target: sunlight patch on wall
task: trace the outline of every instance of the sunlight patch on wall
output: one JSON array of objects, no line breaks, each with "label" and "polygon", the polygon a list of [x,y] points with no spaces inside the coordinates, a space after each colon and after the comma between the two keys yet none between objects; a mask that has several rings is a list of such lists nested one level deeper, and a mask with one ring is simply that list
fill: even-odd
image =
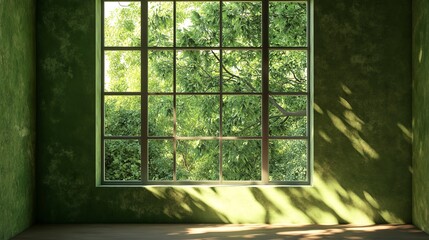
[{"label": "sunlight patch on wall", "polygon": [[402,132],[407,141],[411,143],[413,138],[411,130],[405,127],[403,124],[399,123],[397,125],[398,127]]},{"label": "sunlight patch on wall", "polygon": [[332,139],[326,134],[327,133],[321,130],[319,130],[319,135],[327,142],[332,143]]},{"label": "sunlight patch on wall", "polygon": [[352,145],[362,156],[371,158],[372,159],[379,159],[379,155],[366,141],[361,138],[357,130],[349,130],[342,120],[331,112],[329,111],[328,110],[328,115],[330,118],[335,127],[349,139]]},{"label": "sunlight patch on wall", "polygon": [[314,103],[313,102],[313,106],[314,110],[320,114],[324,114],[323,110],[322,109],[318,104]]}]

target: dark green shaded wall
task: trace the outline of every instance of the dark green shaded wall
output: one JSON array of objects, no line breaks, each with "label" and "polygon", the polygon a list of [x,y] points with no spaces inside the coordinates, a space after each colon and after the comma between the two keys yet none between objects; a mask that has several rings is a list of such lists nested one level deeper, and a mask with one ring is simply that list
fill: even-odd
[{"label": "dark green shaded wall", "polygon": [[37,173],[38,187],[37,220],[47,223],[86,222],[174,222],[293,223],[411,223],[411,47],[411,5],[409,0],[390,1],[386,0],[315,0],[315,51],[314,187],[96,187],[96,112],[95,1],[65,0],[38,0],[38,8],[38,105],[38,158]]},{"label": "dark green shaded wall", "polygon": [[33,222],[34,216],[33,212],[34,198],[35,128],[35,82],[35,2],[31,0],[0,0],[0,240],[8,239],[30,226]]},{"label": "dark green shaded wall", "polygon": [[413,223],[427,232],[429,232],[429,140],[429,50],[429,2],[424,0],[413,0],[413,38],[412,55],[413,93],[413,170]]}]

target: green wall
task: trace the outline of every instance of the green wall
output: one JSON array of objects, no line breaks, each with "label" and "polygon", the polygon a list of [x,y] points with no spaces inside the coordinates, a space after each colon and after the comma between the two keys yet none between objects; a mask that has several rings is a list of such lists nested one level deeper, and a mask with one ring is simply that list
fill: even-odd
[{"label": "green wall", "polygon": [[96,109],[95,104],[96,96],[95,1],[67,0],[38,0],[37,40],[38,54],[37,69],[38,84],[37,109],[38,117],[37,212],[37,220],[43,223],[104,222],[165,222],[298,223],[411,223],[411,78],[411,3],[407,0],[390,1],[386,0],[315,0],[315,52],[314,187],[241,187],[237,186],[203,187],[96,187]]},{"label": "green wall", "polygon": [[35,0],[0,0],[0,240],[8,239],[25,229],[33,223],[34,216],[33,211],[35,189],[34,191],[35,135],[35,82],[35,19]]},{"label": "green wall", "polygon": [[413,223],[427,232],[429,232],[429,140],[429,110],[428,106],[429,96],[429,2],[422,0],[413,0],[413,24],[412,55],[413,95],[413,149],[413,217]]}]

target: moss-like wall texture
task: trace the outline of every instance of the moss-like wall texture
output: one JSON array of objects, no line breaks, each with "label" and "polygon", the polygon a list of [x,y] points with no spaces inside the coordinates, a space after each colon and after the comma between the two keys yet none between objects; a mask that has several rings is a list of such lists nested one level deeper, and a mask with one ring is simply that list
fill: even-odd
[{"label": "moss-like wall texture", "polygon": [[8,239],[31,225],[33,221],[34,192],[35,134],[35,114],[36,110],[35,97],[36,70],[35,63],[35,1],[31,0],[0,0],[0,132],[0,240]]},{"label": "moss-like wall texture", "polygon": [[412,55],[413,95],[413,178],[413,223],[427,232],[429,232],[429,140],[429,110],[428,106],[429,100],[429,2],[422,0],[415,0],[413,3],[413,39]]},{"label": "moss-like wall texture", "polygon": [[38,5],[37,39],[38,53],[38,105],[38,155],[37,176],[38,184],[37,219],[43,223],[102,222],[164,222],[297,223],[411,223],[411,54],[411,5],[409,0],[388,1],[358,0],[315,0],[315,39],[314,48],[315,56],[314,187],[304,187],[96,187],[96,155],[97,147],[95,138],[96,124],[96,39],[96,2],[75,0],[58,1],[54,0],[39,0]]}]

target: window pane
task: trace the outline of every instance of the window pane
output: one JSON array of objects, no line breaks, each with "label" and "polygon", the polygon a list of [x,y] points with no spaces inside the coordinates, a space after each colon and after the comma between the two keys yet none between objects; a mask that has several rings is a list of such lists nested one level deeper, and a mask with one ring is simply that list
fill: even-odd
[{"label": "window pane", "polygon": [[200,96],[177,96],[177,136],[218,136],[219,132],[219,96],[206,96],[202,95]]},{"label": "window pane", "polygon": [[269,111],[269,128],[270,136],[306,136],[307,125],[306,108],[307,104],[307,100],[306,96],[270,96]]},{"label": "window pane", "polygon": [[148,91],[152,93],[157,92],[173,92],[173,51],[148,51]]},{"label": "window pane", "polygon": [[223,141],[222,149],[222,154],[223,158],[222,163],[223,169],[222,171],[224,180],[261,180],[261,140],[229,140],[227,141]]},{"label": "window pane", "polygon": [[261,136],[261,97],[257,96],[223,96],[223,136]]},{"label": "window pane", "polygon": [[195,141],[178,141],[177,150],[177,180],[219,180],[219,141],[215,140],[197,140]]},{"label": "window pane", "polygon": [[109,92],[139,92],[141,84],[141,56],[140,51],[106,51],[104,58],[104,91]]},{"label": "window pane", "polygon": [[173,136],[173,96],[159,96],[148,96],[148,114],[149,136]]},{"label": "window pane", "polygon": [[219,2],[176,2],[177,11],[177,30],[176,28],[177,38],[176,42],[177,46],[201,46],[210,47],[219,45],[219,20],[220,15],[219,12],[220,7]]},{"label": "window pane", "polygon": [[219,55],[219,51],[213,50],[208,51],[177,51],[177,74],[176,78],[177,84],[177,92],[219,92],[219,61],[216,59]]},{"label": "window pane", "polygon": [[105,160],[105,180],[141,180],[141,172],[140,168],[141,164],[141,149],[140,144],[138,140],[105,140],[105,152],[104,156]]},{"label": "window pane", "polygon": [[139,136],[141,133],[141,100],[140,96],[105,96],[105,104],[104,108],[105,114],[105,136]]},{"label": "window pane", "polygon": [[150,181],[163,180],[173,180],[173,164],[174,166],[173,157],[173,140],[148,140],[149,158],[149,163],[148,161],[149,166],[148,175],[149,175],[148,180]]},{"label": "window pane", "polygon": [[148,11],[149,16],[148,19],[148,46],[154,46],[173,47],[173,33],[174,29],[173,22],[173,2],[149,2],[148,5],[149,10]]},{"label": "window pane", "polygon": [[269,77],[270,75],[269,88],[270,92],[307,92],[307,58],[306,51],[270,51],[270,68]]},{"label": "window pane", "polygon": [[141,46],[141,8],[139,2],[104,2],[104,14],[105,46]]},{"label": "window pane", "polygon": [[223,46],[230,47],[237,47],[241,46],[250,47],[261,47],[261,25],[262,17],[261,2],[224,2],[223,9],[223,16],[222,14],[223,22]]},{"label": "window pane", "polygon": [[222,75],[223,81],[223,92],[233,92],[237,93],[246,92],[261,92],[261,72],[262,64],[261,51],[224,51],[223,56],[223,71]]},{"label": "window pane", "polygon": [[307,140],[273,140],[269,142],[269,174],[270,172],[269,181],[306,181],[308,176],[307,171]]},{"label": "window pane", "polygon": [[292,47],[303,46],[307,45],[306,33],[307,29],[307,16],[306,3],[286,2],[269,2],[269,32],[270,46]]}]

